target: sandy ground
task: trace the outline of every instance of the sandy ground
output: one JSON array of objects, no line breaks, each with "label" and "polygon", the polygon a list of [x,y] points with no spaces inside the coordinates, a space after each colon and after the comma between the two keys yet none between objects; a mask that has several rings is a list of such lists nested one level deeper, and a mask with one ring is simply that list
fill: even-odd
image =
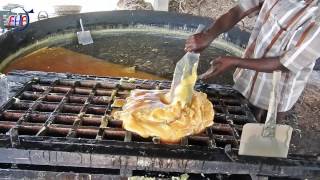
[{"label": "sandy ground", "polygon": [[[186,13],[195,15],[202,16],[210,17],[214,19],[218,18],[221,15],[227,12],[230,8],[234,7],[237,3],[233,0],[181,0],[171,0],[170,3],[170,10],[182,13]],[[255,18],[246,18],[238,24],[240,28],[244,29],[248,31],[251,31],[253,27],[255,22]]]},{"label": "sandy ground", "polygon": [[311,84],[308,84],[303,94],[285,119],[279,123],[283,124],[287,124],[293,127],[294,131],[291,142],[291,146],[290,150],[292,153],[299,154],[320,155],[320,140],[319,142],[320,134],[320,125],[319,121],[320,113],[320,86],[315,85]]}]

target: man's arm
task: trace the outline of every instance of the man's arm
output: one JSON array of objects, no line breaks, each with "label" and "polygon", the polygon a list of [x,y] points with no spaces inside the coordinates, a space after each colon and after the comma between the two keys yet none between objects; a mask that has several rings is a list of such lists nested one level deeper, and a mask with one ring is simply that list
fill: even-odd
[{"label": "man's arm", "polygon": [[258,10],[257,9],[253,9],[247,12],[243,12],[239,5],[237,5],[231,9],[225,14],[223,15],[219,18],[216,21],[213,25],[214,26],[210,27],[208,31],[207,31],[213,38],[214,39],[218,37],[221,34],[228,31],[232,28],[239,22],[244,18],[250,14],[254,11]]},{"label": "man's arm", "polygon": [[211,62],[211,66],[208,71],[198,77],[201,79],[206,79],[217,76],[232,68],[238,67],[237,68],[249,69],[254,70],[260,72],[272,73],[273,71],[280,70],[285,72],[289,71],[287,68],[282,65],[280,61],[280,57],[269,58],[255,59],[244,59],[236,57],[220,57],[215,60]]},{"label": "man's arm", "polygon": [[298,47],[296,47],[287,52],[280,57],[265,58],[257,59],[253,59],[233,57],[220,57],[215,60],[211,62],[211,66],[208,71],[199,77],[201,79],[206,79],[217,76],[221,74],[227,70],[231,68],[237,67],[245,69],[249,69],[254,70],[259,72],[263,72],[270,73],[276,70],[280,70],[286,72],[299,73],[304,67],[310,67],[320,56],[319,46],[320,42],[320,27],[318,24],[314,24],[310,30],[304,31],[307,33],[303,39],[302,44]]},{"label": "man's arm", "polygon": [[206,31],[192,36],[187,40],[185,48],[186,51],[194,51],[199,52],[203,50],[209,46],[211,42],[215,39],[221,34],[231,29],[231,28],[245,17],[258,10],[260,8],[259,7],[248,10],[250,11],[244,12],[239,5],[238,5],[231,9],[225,14],[218,18],[212,26]]},{"label": "man's arm", "polygon": [[271,72],[279,70],[284,71],[288,71],[288,69],[281,64],[279,56],[274,58],[270,58],[256,59],[244,59],[236,58],[236,65],[234,66],[245,69],[249,69],[254,70],[260,72],[273,73]]}]

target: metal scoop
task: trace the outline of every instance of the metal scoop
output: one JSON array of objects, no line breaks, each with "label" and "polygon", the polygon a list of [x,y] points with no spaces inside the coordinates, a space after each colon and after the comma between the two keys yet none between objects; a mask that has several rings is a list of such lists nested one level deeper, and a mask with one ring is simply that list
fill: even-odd
[{"label": "metal scoop", "polygon": [[78,32],[77,31],[78,42],[79,44],[86,45],[91,44],[93,43],[93,39],[92,39],[90,31],[84,31],[82,20],[80,17],[80,24],[82,31]]},{"label": "metal scoop", "polygon": [[276,70],[273,74],[273,86],[271,94],[271,97],[268,109],[268,112],[265,124],[252,123],[248,123],[244,125],[242,132],[239,151],[239,155],[259,156],[270,157],[277,157],[286,158],[288,154],[289,147],[292,133],[292,127],[285,125],[276,125],[277,111],[278,101],[277,103],[278,95],[278,86],[281,76],[281,72],[276,72]]},{"label": "metal scoop", "polygon": [[[181,82],[185,82],[181,88],[183,88],[179,91],[184,91],[184,96],[179,97],[181,101],[186,103],[190,103],[192,96],[193,89],[197,78],[192,77],[193,73],[196,73],[200,55],[199,53],[189,52],[188,51],[176,65],[173,77],[173,79],[170,92],[170,97],[172,102],[174,101],[175,97],[179,96],[177,93],[177,89],[181,83]],[[204,25],[200,24],[197,29],[195,33],[196,34],[201,32],[205,29]]]}]

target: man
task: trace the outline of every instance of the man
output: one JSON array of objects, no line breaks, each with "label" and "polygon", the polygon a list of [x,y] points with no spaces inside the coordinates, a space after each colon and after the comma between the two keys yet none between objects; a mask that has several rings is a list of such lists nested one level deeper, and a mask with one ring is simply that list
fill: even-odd
[{"label": "man", "polygon": [[247,98],[251,104],[256,117],[258,121],[263,121],[266,117],[272,86],[272,72],[278,70],[282,71],[280,86],[281,95],[278,110],[280,112],[285,112],[291,109],[298,99],[302,92],[314,67],[316,59],[320,56],[320,28],[315,22],[315,17],[318,12],[318,0],[239,0],[239,4],[217,19],[213,26],[204,32],[191,36],[187,41],[185,50],[200,52],[210,45],[210,43],[222,33],[230,29],[241,20],[247,16],[251,17],[257,14],[257,19],[245,52],[243,58],[233,57],[220,57],[211,62],[211,68],[205,73],[199,76],[200,79],[206,79],[218,76],[230,68],[236,67],[237,69],[234,74],[234,88]]}]

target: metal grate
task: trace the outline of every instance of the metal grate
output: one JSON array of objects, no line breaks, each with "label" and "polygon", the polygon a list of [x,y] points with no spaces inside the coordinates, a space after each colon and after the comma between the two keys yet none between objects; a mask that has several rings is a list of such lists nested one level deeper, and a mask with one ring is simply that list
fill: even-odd
[{"label": "metal grate", "polygon": [[[122,108],[112,106],[113,102],[117,99],[123,100],[130,95],[130,90],[137,89],[166,89],[170,87],[170,82],[166,81],[150,81],[106,78],[101,81],[65,79],[50,81],[35,79],[29,82],[6,104],[0,109],[0,133],[11,135],[12,144],[19,143],[17,136],[21,135],[34,136],[64,137],[69,138],[79,138],[112,141],[147,143],[158,144],[159,142],[157,138],[143,138],[134,133],[128,132],[122,128],[122,121],[112,118],[112,113]],[[219,147],[223,148],[227,145],[237,148],[243,124],[255,121],[247,105],[241,96],[232,89],[218,86],[209,86],[197,84],[197,89],[208,94],[209,99],[214,105],[216,112],[214,125],[208,128],[201,134],[186,137],[182,139],[180,144],[183,146],[203,146],[211,148]]]}]

